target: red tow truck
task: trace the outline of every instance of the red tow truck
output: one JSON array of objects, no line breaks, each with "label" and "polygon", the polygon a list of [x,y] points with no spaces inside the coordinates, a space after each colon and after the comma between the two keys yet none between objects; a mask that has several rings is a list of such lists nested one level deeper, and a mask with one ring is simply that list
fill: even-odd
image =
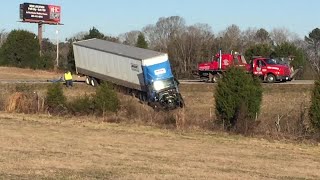
[{"label": "red tow truck", "polygon": [[208,82],[214,82],[212,83],[218,82],[219,79],[223,77],[224,72],[231,66],[243,67],[247,72],[259,77],[265,82],[272,83],[282,81],[280,82],[291,81],[292,77],[291,72],[289,65],[277,59],[270,58],[256,57],[249,63],[248,63],[243,55],[237,53],[231,54],[222,54],[220,49],[220,51],[217,55],[213,57],[211,62],[201,63],[198,64],[198,72],[196,73],[200,78],[205,80]]}]

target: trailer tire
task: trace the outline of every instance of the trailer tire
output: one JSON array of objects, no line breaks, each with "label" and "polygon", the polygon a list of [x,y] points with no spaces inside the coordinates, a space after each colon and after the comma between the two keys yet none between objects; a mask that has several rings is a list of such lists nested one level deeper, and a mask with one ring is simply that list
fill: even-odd
[{"label": "trailer tire", "polygon": [[88,76],[87,75],[85,81],[87,85],[90,85],[91,83],[91,78]]},{"label": "trailer tire", "polygon": [[90,84],[94,87],[98,86],[98,82],[95,78],[91,78],[90,83]]},{"label": "trailer tire", "polygon": [[268,74],[266,80],[268,83],[274,83],[276,81],[276,77],[272,74]]}]

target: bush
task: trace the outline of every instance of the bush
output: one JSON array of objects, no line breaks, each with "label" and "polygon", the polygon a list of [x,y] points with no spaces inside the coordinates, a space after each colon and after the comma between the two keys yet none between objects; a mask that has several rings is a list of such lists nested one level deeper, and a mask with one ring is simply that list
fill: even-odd
[{"label": "bush", "polygon": [[87,95],[86,95],[82,97],[78,97],[72,101],[68,103],[68,108],[69,112],[70,112],[74,115],[89,115],[94,113],[94,107],[93,102],[91,97]]},{"label": "bush", "polygon": [[40,60],[38,64],[38,67],[36,68],[41,69],[45,69],[45,70],[49,69],[53,69],[54,65],[54,62],[50,54],[48,53],[44,53],[40,58]]},{"label": "bush", "polygon": [[14,30],[9,33],[6,41],[1,48],[0,55],[0,64],[3,65],[13,66],[17,67],[26,68],[33,68],[33,69],[37,68],[38,64],[40,60],[40,53],[39,55],[40,48],[37,36],[33,33],[23,30]]},{"label": "bush", "polygon": [[226,71],[225,75],[218,84],[215,95],[216,110],[217,116],[224,126],[226,128],[229,130],[232,128],[241,133],[246,133],[251,126],[252,126],[256,116],[259,112],[262,99],[262,88],[259,80],[246,73],[243,69],[235,67],[231,67]]},{"label": "bush", "polygon": [[119,109],[119,105],[120,103],[116,93],[105,83],[102,84],[97,88],[96,93],[93,97],[93,101],[95,112],[100,115],[107,111],[114,112],[115,112]]},{"label": "bush", "polygon": [[311,97],[311,104],[309,112],[309,116],[312,126],[316,129],[320,130],[320,80],[316,80],[318,81],[315,81],[314,89],[313,89]]},{"label": "bush", "polygon": [[66,102],[66,98],[63,93],[62,85],[59,83],[54,83],[50,85],[49,86],[47,90],[46,100],[46,104],[48,107],[50,112],[51,111],[57,111],[61,108],[65,107]]}]

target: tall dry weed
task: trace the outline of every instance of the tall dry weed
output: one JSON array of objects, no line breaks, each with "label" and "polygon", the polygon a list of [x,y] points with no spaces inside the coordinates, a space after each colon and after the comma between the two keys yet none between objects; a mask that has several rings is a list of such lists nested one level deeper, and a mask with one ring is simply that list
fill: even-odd
[{"label": "tall dry weed", "polygon": [[19,92],[12,93],[14,94],[9,95],[5,103],[5,111],[8,112],[26,113],[28,114],[32,113],[36,113],[43,112],[45,108],[44,105],[44,98],[40,97],[39,97],[38,93],[34,92],[35,93]]}]

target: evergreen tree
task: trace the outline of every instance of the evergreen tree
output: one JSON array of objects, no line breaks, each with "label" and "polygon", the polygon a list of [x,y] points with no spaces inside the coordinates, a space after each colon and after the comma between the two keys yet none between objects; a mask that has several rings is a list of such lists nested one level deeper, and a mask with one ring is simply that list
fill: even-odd
[{"label": "evergreen tree", "polygon": [[223,77],[219,82],[215,93],[216,111],[217,116],[226,128],[230,130],[233,129],[241,133],[247,133],[248,129],[253,123],[257,114],[259,113],[262,100],[262,88],[260,82],[254,77],[246,73],[243,69],[236,67],[230,67],[226,72]]},{"label": "evergreen tree", "polygon": [[141,33],[140,33],[137,40],[136,47],[147,49],[148,49],[148,44],[146,40],[145,41],[145,36]]},{"label": "evergreen tree", "polygon": [[37,68],[40,61],[40,48],[37,36],[33,33],[29,32],[25,30],[14,30],[10,32],[6,41],[1,48],[0,55],[0,64],[3,65],[13,66],[25,68],[25,67],[30,68]]},{"label": "evergreen tree", "polygon": [[309,36],[305,36],[305,41],[311,46],[314,51],[315,56],[319,59],[320,43],[320,29],[318,28],[316,28],[312,30],[313,31],[309,33]]},{"label": "evergreen tree", "polygon": [[271,43],[271,39],[268,31],[262,28],[258,30],[255,35],[255,38],[258,42],[263,43],[267,43],[267,44]]},{"label": "evergreen tree", "polygon": [[249,49],[248,48],[245,52],[246,59],[252,59],[253,56],[259,56],[266,57],[270,57],[270,55],[271,55],[273,51],[272,52],[272,47],[270,45],[266,44],[258,44],[253,46],[252,45]]},{"label": "evergreen tree", "polygon": [[306,60],[305,55],[302,49],[297,48],[294,44],[287,42],[285,42],[275,47],[274,54],[275,57],[281,57],[286,58],[293,55],[294,59],[291,63],[291,65],[295,68],[300,68],[298,67],[303,66],[306,64]]},{"label": "evergreen tree", "polygon": [[94,38],[101,39],[105,39],[105,35],[99,31],[99,30],[94,27],[93,28],[89,30],[89,34],[85,35],[84,39],[90,39]]},{"label": "evergreen tree", "polygon": [[316,81],[315,82],[314,89],[313,89],[311,97],[311,106],[309,112],[309,116],[311,123],[315,129],[316,129],[320,130],[320,81],[318,80]]}]

